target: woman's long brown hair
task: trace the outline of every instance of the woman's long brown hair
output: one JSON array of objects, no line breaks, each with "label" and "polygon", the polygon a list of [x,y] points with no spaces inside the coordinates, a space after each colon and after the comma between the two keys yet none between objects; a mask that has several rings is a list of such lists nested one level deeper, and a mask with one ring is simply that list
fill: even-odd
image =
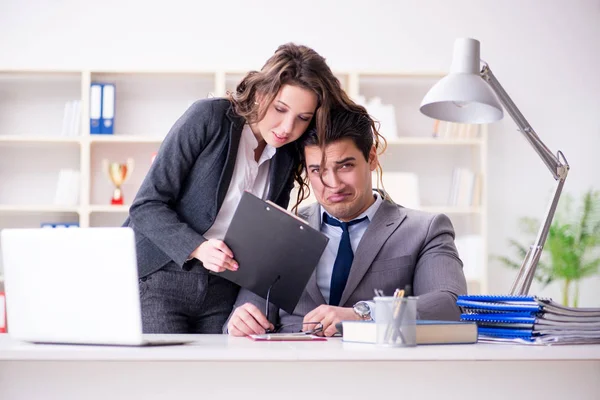
[{"label": "woman's long brown hair", "polygon": [[[283,85],[294,85],[311,91],[316,94],[318,101],[316,113],[308,129],[315,128],[321,143],[325,143],[326,132],[328,123],[329,113],[332,108],[339,107],[356,112],[360,110],[358,105],[354,103],[342,88],[340,82],[333,73],[322,56],[312,49],[305,46],[288,43],[279,47],[271,58],[269,58],[260,71],[252,71],[247,74],[238,85],[234,93],[229,93],[229,97],[233,104],[236,113],[244,118],[250,124],[260,121],[265,115],[269,106]],[[298,195],[293,210],[297,212],[297,208],[301,201],[309,196],[309,188],[304,177],[304,167],[299,161],[294,173],[294,180],[298,186]],[[300,147],[294,142],[297,151],[298,161],[302,156]],[[261,96],[262,101],[258,104],[256,96]]]}]

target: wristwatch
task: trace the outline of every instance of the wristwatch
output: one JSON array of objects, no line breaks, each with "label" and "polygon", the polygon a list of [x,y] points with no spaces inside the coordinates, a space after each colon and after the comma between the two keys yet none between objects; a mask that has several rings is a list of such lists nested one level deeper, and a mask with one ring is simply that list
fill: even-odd
[{"label": "wristwatch", "polygon": [[371,321],[372,319],[371,313],[371,309],[368,303],[364,301],[360,301],[353,305],[353,310],[360,319],[364,321]]}]

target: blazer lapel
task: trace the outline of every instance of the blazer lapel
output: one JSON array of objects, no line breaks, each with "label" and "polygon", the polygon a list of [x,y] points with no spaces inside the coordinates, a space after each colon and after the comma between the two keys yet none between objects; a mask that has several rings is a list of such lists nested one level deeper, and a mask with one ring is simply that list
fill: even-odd
[{"label": "blazer lapel", "polygon": [[291,153],[294,148],[293,143],[277,149],[275,154],[271,160],[271,164],[270,168],[269,177],[270,186],[267,198],[276,201],[280,196],[282,191],[288,182],[288,178],[292,172],[292,169],[294,165],[294,159]]},{"label": "blazer lapel", "polygon": [[[316,267],[308,282],[306,287],[306,291],[312,299],[317,305],[326,304],[325,300],[317,284],[316,275]],[[316,230],[320,230],[320,226],[321,220],[319,213],[320,207],[318,203],[314,203],[309,206],[308,212],[307,210],[306,214],[306,218],[310,226]]]},{"label": "blazer lapel", "polygon": [[224,200],[232,178],[240,140],[242,131],[244,124],[244,119],[236,115],[227,114],[231,122],[229,133],[229,145],[226,162],[220,179],[217,191],[217,210],[219,210]]},{"label": "blazer lapel", "polygon": [[389,237],[399,226],[407,215],[402,208],[388,201],[384,201],[374,216],[363,236],[357,248],[351,268],[347,283],[340,299],[340,306],[343,306],[353,292],[361,281],[363,277],[370,267],[373,261],[383,245]]}]

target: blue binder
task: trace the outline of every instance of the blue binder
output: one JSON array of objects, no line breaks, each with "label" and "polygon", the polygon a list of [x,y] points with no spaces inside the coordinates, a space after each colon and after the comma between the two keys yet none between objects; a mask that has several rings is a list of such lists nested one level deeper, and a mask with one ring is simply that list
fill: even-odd
[{"label": "blue binder", "polygon": [[102,102],[102,84],[96,82],[92,82],[90,89],[90,134],[97,134],[101,133]]},{"label": "blue binder", "polygon": [[115,101],[115,84],[110,83],[106,83],[102,85],[102,111],[100,129],[100,134],[113,134],[114,132]]}]

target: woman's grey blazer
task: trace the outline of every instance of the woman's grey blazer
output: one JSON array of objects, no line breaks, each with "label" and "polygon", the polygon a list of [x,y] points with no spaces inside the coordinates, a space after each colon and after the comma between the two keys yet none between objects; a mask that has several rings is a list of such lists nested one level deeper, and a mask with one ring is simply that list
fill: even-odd
[{"label": "woman's grey blazer", "polygon": [[[207,239],[203,235],[212,225],[223,202],[232,177],[241,133],[245,120],[234,112],[231,102],[223,97],[196,101],[173,126],[164,141],[130,208],[129,215],[123,226],[133,227],[135,233],[139,278],[144,277],[158,270],[168,263],[173,262],[183,268],[191,252]],[[271,161],[269,176],[270,189],[267,198],[283,207],[288,207],[290,192],[293,187],[293,171],[298,162],[296,144],[292,143],[278,149]]]}]

